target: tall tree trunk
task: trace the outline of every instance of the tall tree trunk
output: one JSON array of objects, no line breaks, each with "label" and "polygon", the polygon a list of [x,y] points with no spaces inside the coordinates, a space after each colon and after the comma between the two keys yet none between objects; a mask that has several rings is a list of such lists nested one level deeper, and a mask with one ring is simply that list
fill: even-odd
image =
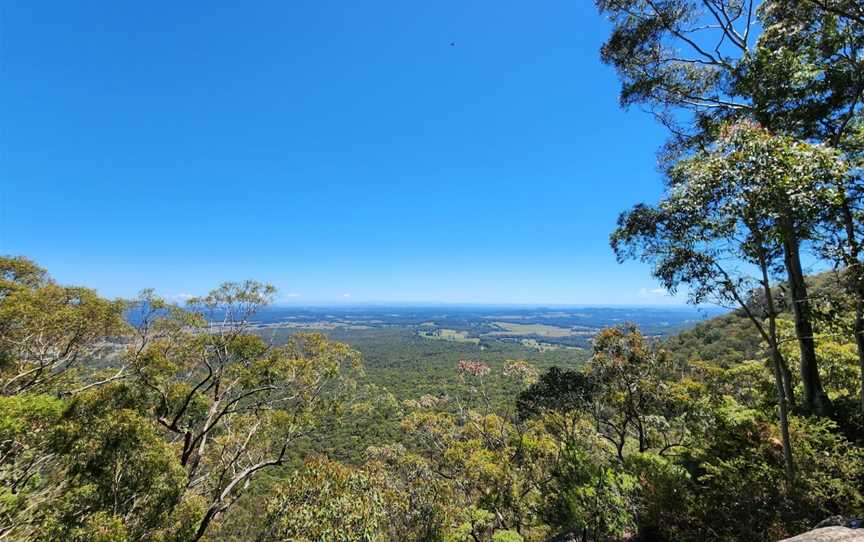
[{"label": "tall tree trunk", "polygon": [[796,334],[800,352],[801,375],[804,391],[802,405],[807,412],[821,416],[829,416],[832,410],[831,402],[823,388],[818,370],[818,362],[816,357],[810,303],[800,258],[800,241],[788,218],[783,225],[784,261],[791,293]]},{"label": "tall tree trunk", "polygon": [[778,347],[775,346],[771,348],[772,352],[772,364],[778,396],[778,406],[784,461],[784,468],[787,485],[790,490],[795,486],[795,469],[790,437],[788,415],[789,408],[781,382],[781,358]]},{"label": "tall tree trunk", "polygon": [[858,354],[860,371],[860,406],[862,415],[864,415],[864,295],[863,288],[859,288],[858,298],[856,301],[856,316],[854,328]]},{"label": "tall tree trunk", "polygon": [[784,465],[787,487],[790,491],[794,489],[795,481],[795,468],[790,435],[788,416],[791,397],[791,374],[780,350],[777,329],[777,321],[778,311],[774,301],[766,254],[763,248],[761,232],[755,228],[751,228],[759,243],[758,255],[762,286],[765,294],[769,328],[767,333],[771,357],[771,361],[778,398],[778,410],[784,460]]}]

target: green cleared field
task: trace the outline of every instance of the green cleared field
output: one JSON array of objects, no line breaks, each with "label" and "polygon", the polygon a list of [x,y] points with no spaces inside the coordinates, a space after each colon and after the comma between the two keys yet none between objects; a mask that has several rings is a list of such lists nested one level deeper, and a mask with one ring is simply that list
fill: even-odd
[{"label": "green cleared field", "polygon": [[471,337],[466,333],[467,332],[449,329],[440,329],[430,332],[422,331],[418,333],[420,336],[428,339],[441,340],[464,343],[479,344],[481,339],[475,337]]},{"label": "green cleared field", "polygon": [[541,324],[523,324],[497,321],[493,323],[503,331],[491,332],[486,335],[500,336],[505,335],[534,335],[544,337],[556,338],[567,337],[573,335],[572,331],[568,328]]}]

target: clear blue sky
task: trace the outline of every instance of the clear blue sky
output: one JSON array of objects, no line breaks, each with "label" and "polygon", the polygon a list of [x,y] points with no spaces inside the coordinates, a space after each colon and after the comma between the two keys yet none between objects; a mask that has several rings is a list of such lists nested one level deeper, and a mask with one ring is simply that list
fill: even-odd
[{"label": "clear blue sky", "polygon": [[598,50],[609,29],[588,0],[498,1],[437,0],[433,2],[316,0],[236,2],[121,2],[9,0],[0,10],[0,253],[27,255],[42,264],[61,282],[88,285],[108,296],[129,296],[146,286],[168,296],[203,293],[221,281],[254,278],[278,285],[283,303],[396,301],[633,304],[674,302],[658,294],[645,266],[616,264],[606,241],[618,212],[641,200],[656,200],[662,188],[654,154],[666,135],[646,113],[619,110],[615,71],[600,63]]}]

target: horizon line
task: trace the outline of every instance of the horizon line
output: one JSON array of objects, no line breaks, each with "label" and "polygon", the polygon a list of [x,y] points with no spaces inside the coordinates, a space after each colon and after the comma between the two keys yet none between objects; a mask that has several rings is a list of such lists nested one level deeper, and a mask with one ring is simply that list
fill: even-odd
[{"label": "horizon line", "polygon": [[265,306],[272,308],[292,308],[296,309],[313,308],[368,308],[372,307],[385,308],[399,307],[404,308],[472,307],[484,308],[511,308],[542,309],[546,308],[565,309],[615,308],[683,309],[716,309],[731,310],[726,307],[710,304],[703,304],[695,305],[687,303],[654,304],[646,303],[530,303],[504,302],[452,302],[410,301],[327,302],[295,303],[280,301]]}]

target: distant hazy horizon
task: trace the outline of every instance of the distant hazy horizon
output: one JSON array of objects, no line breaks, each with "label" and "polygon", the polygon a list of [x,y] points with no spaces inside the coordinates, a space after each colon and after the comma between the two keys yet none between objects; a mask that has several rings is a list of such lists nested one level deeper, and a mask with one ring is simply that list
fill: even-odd
[{"label": "distant hazy horizon", "polygon": [[370,301],[364,302],[298,303],[278,302],[272,303],[267,307],[279,309],[321,309],[336,308],[345,310],[356,309],[387,309],[391,308],[412,309],[460,308],[471,309],[500,309],[541,310],[545,309],[566,310],[593,309],[644,309],[700,311],[704,309],[722,312],[730,309],[716,305],[708,304],[695,305],[687,303],[663,304],[577,304],[535,303],[505,303],[440,302],[406,301],[383,302]]}]

